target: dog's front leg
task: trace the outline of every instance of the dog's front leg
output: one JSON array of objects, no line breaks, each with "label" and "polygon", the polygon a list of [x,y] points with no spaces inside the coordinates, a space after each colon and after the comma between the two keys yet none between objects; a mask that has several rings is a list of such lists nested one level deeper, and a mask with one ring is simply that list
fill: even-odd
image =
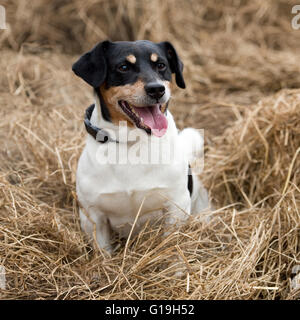
[{"label": "dog's front leg", "polygon": [[81,227],[89,236],[97,241],[99,247],[111,253],[113,250],[111,243],[111,228],[108,220],[106,216],[102,213],[94,209],[90,209],[86,214],[85,210],[80,209],[80,217]]},{"label": "dog's front leg", "polygon": [[166,227],[170,226],[175,224],[179,226],[180,225],[188,218],[191,212],[191,199],[188,191],[183,193],[176,198],[175,199],[177,200],[169,200],[166,209],[167,209],[167,213],[165,221]]}]

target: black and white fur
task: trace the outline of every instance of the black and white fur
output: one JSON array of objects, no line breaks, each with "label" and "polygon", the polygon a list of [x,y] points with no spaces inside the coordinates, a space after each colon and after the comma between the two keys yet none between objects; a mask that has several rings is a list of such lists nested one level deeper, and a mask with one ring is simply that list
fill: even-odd
[{"label": "black and white fur", "polygon": [[[176,84],[183,89],[185,85],[182,73],[183,66],[173,46],[168,42],[163,42],[156,44],[149,41],[123,42],[113,42],[105,41],[100,43],[93,49],[81,57],[73,66],[73,71],[95,89],[95,107],[90,120],[91,124],[96,127],[107,130],[117,140],[99,144],[92,135],[87,135],[86,144],[78,163],[76,187],[78,199],[82,207],[80,211],[81,227],[91,236],[95,235],[99,246],[112,252],[111,239],[111,230],[119,232],[121,236],[128,237],[134,223],[134,233],[138,232],[147,220],[157,218],[164,214],[166,225],[184,221],[190,213],[197,214],[209,207],[207,192],[195,176],[188,177],[189,166],[194,154],[201,153],[203,146],[203,140],[196,130],[189,128],[179,132],[168,108],[168,103],[171,96],[170,82],[172,74],[175,74]],[[104,159],[109,146],[116,144],[120,154],[132,146],[134,142],[127,141],[122,142],[122,131],[116,120],[125,119],[130,125],[127,129],[127,134],[138,129],[141,134],[140,139],[140,150],[148,147],[151,139],[159,145],[170,144],[178,149],[178,162],[163,164],[130,164],[127,158],[119,159],[119,163],[105,163]],[[161,136],[153,136],[152,130],[143,123],[143,119],[137,119],[131,115],[131,109],[130,105],[136,108],[160,108],[167,120],[168,125],[166,133]],[[125,105],[120,99],[115,101],[113,96],[106,97],[112,90],[116,96],[120,93],[121,98],[127,101]],[[125,88],[129,89],[130,94],[126,96]],[[128,106],[129,110],[124,110],[124,105]],[[184,161],[181,160],[184,153],[186,157]],[[195,151],[194,145],[198,146]]]}]

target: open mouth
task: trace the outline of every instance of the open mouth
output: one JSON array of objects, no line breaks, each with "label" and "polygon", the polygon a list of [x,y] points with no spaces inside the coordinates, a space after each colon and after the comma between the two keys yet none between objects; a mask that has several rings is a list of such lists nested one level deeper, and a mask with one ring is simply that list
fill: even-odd
[{"label": "open mouth", "polygon": [[151,105],[149,106],[137,107],[129,104],[127,101],[122,100],[118,102],[122,109],[133,121],[138,128],[144,129],[147,133],[151,133],[158,137],[162,137],[166,133],[168,125],[167,119],[164,114],[166,107],[165,108],[160,104]]}]

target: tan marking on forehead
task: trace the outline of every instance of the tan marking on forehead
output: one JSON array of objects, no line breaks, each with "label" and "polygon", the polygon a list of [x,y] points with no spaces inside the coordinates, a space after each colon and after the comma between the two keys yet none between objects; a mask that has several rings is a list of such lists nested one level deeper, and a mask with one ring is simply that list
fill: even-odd
[{"label": "tan marking on forehead", "polygon": [[152,53],[150,57],[150,59],[152,62],[156,62],[158,59],[158,55],[156,53]]},{"label": "tan marking on forehead", "polygon": [[132,54],[131,54],[127,56],[126,59],[128,61],[133,64],[136,62],[136,57]]}]

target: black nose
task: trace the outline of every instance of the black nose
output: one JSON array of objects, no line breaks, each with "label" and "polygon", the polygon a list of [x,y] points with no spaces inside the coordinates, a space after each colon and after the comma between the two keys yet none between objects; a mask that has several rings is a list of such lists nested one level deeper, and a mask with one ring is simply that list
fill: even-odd
[{"label": "black nose", "polygon": [[151,83],[146,84],[144,88],[148,96],[157,100],[162,97],[165,93],[165,86],[159,83],[155,82],[151,82]]}]

